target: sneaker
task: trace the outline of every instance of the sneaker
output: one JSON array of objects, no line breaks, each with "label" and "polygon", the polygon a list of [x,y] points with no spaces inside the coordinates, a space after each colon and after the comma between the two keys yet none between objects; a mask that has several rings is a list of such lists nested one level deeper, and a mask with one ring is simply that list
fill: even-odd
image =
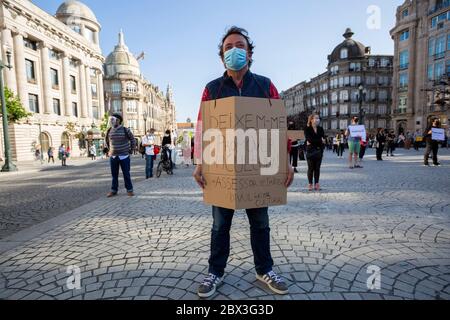
[{"label": "sneaker", "polygon": [[218,277],[211,273],[204,279],[203,283],[199,286],[198,291],[198,296],[202,298],[208,298],[212,296],[216,292],[216,288],[222,283],[222,278]]},{"label": "sneaker", "polygon": [[257,274],[256,276],[257,280],[259,280],[263,282],[268,285],[269,289],[270,289],[274,292],[281,295],[285,295],[289,293],[289,289],[287,285],[274,271],[270,271],[270,272],[264,275],[261,275]]},{"label": "sneaker", "polygon": [[429,164],[425,164],[422,166],[426,167],[430,167],[430,165]]},{"label": "sneaker", "polygon": [[435,167],[438,167],[442,165],[439,163],[434,164]]},{"label": "sneaker", "polygon": [[308,189],[309,191],[313,191],[313,185],[311,184],[309,184]]}]

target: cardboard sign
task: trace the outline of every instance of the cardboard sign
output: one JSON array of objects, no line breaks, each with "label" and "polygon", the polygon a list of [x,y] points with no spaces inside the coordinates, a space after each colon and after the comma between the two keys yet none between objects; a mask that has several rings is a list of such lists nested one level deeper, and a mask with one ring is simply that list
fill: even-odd
[{"label": "cardboard sign", "polygon": [[305,136],[304,131],[290,130],[288,130],[288,139],[292,140],[290,141],[305,140]]},{"label": "cardboard sign", "polygon": [[366,141],[367,133],[366,135],[366,130],[364,125],[352,125],[348,127],[350,132],[350,136],[353,138],[357,138],[358,137],[362,139],[364,141]]},{"label": "cardboard sign", "polygon": [[445,130],[440,128],[432,128],[432,140],[439,141],[445,141]]},{"label": "cardboard sign", "polygon": [[211,205],[231,209],[254,209],[287,204],[287,189],[284,185],[288,174],[287,155],[287,117],[285,109],[281,100],[271,100],[271,106],[268,99],[243,97],[230,97],[222,99],[204,102],[201,107],[203,123],[202,128],[203,137],[202,150],[202,160],[203,174],[206,181],[206,186],[204,190],[204,202]]}]

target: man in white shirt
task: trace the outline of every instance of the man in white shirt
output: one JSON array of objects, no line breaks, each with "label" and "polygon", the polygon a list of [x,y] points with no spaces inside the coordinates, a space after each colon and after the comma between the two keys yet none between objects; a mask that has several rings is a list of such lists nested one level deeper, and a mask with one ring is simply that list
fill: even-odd
[{"label": "man in white shirt", "polygon": [[147,135],[142,138],[142,144],[144,148],[145,146],[146,169],[146,179],[152,178],[153,176],[153,169],[155,156],[154,149],[155,142],[154,129],[151,129],[147,131]]}]

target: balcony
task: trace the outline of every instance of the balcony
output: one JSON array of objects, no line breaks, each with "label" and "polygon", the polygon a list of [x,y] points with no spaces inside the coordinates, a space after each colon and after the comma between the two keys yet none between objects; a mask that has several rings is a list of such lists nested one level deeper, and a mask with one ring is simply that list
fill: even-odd
[{"label": "balcony", "polygon": [[403,70],[408,69],[409,65],[409,63],[403,63],[405,64],[400,64],[399,67],[400,70]]},{"label": "balcony", "polygon": [[393,110],[393,113],[396,115],[406,114],[407,113],[407,109],[405,108],[401,108]]},{"label": "balcony", "polygon": [[440,52],[442,53],[437,53],[433,56],[435,61],[436,60],[437,60],[445,58],[445,54],[446,56],[445,52]]}]

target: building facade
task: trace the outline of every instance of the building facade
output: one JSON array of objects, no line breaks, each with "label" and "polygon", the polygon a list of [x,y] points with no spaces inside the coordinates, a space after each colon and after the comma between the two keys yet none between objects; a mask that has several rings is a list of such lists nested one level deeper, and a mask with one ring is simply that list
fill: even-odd
[{"label": "building facade", "polygon": [[[4,69],[5,86],[17,94],[25,109],[33,115],[24,120],[9,126],[12,153],[14,161],[32,160],[36,149],[41,150],[45,156],[49,147],[58,148],[62,143],[70,147],[74,156],[82,155],[85,151],[88,132],[93,126],[98,126],[105,110],[103,90],[103,65],[104,61],[99,44],[99,34],[101,27],[94,14],[87,6],[77,1],[65,1],[59,7],[54,17],[27,0],[2,0],[0,4],[1,54],[2,60],[6,62],[7,51],[12,53],[12,69]],[[3,148],[3,137],[1,133],[1,149]]]},{"label": "building facade", "polygon": [[450,113],[448,106],[449,94],[450,58],[450,0],[407,0],[397,8],[395,27],[391,31],[391,36],[395,44],[393,87],[393,97],[392,124],[398,132],[405,131],[413,132],[416,130],[423,131],[432,118],[440,118],[444,126],[448,127],[448,121]]},{"label": "building facade", "polygon": [[152,128],[156,130],[155,134],[159,143],[166,130],[176,130],[176,110],[171,86],[169,84],[165,93],[159,89],[159,88],[145,79],[141,72],[138,60],[133,55],[129,50],[125,43],[123,31],[120,31],[118,43],[114,49],[106,59],[104,68],[105,72],[104,84],[107,109],[110,114],[117,113],[122,114],[124,121],[124,125],[132,129],[136,137],[141,137],[145,134],[146,130]]},{"label": "building facade", "polygon": [[327,71],[308,81],[304,81],[281,93],[290,119],[301,113],[311,114],[316,113],[321,114],[322,124],[327,134],[334,134],[341,130],[346,129],[350,123],[352,117],[360,115],[360,102],[362,106],[362,114],[367,130],[374,133],[377,128],[390,128],[391,100],[392,95],[391,90],[393,57],[389,55],[371,55],[370,48],[354,40],[352,31],[348,28],[343,36],[345,40],[336,47],[328,57]]}]

